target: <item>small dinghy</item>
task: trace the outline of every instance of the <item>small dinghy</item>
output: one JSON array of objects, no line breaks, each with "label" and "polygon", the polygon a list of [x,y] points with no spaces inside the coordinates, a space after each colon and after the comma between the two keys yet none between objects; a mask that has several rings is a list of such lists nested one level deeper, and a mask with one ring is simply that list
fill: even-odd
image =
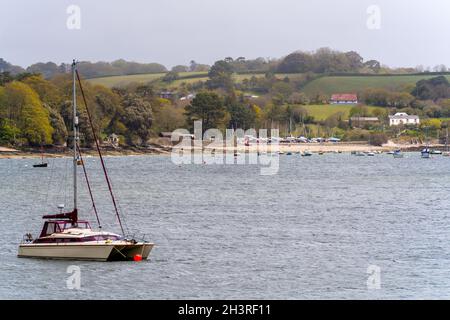
[{"label": "small dinghy", "polygon": [[41,163],[35,164],[32,166],[36,168],[41,168],[49,166],[47,162],[44,162],[44,157],[43,148],[41,145]]},{"label": "small dinghy", "polygon": [[430,158],[431,153],[429,148],[424,148],[421,152],[421,157],[424,158]]},{"label": "small dinghy", "polygon": [[49,165],[46,163],[41,163],[37,164],[34,164],[33,167],[38,168],[42,167],[46,167]]},{"label": "small dinghy", "polygon": [[393,154],[392,152],[394,158],[403,158],[404,155],[403,154],[401,151],[402,150],[395,150],[394,152],[393,150]]}]

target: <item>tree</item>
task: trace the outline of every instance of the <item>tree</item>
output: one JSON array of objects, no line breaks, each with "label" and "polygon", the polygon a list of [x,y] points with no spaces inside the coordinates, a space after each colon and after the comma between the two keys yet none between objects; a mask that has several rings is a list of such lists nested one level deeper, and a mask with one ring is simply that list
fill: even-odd
[{"label": "tree", "polygon": [[189,71],[189,67],[187,66],[181,65],[177,65],[173,67],[172,67],[171,71],[178,73],[188,72]]},{"label": "tree", "polygon": [[59,88],[53,83],[49,81],[44,79],[41,75],[33,75],[28,77],[22,81],[31,87],[39,96],[42,102],[54,108],[56,108],[61,102],[61,92]]},{"label": "tree", "polygon": [[283,73],[301,73],[306,72],[311,70],[313,60],[310,54],[305,53],[301,52],[294,52],[285,57],[281,62],[278,67],[278,72]]},{"label": "tree", "polygon": [[160,132],[170,132],[179,128],[182,128],[185,122],[184,113],[183,108],[179,108],[171,105],[166,106],[168,107],[163,108],[156,113],[154,113],[154,126],[157,127],[154,131],[157,130]]},{"label": "tree", "polygon": [[233,72],[233,67],[227,61],[221,60],[214,63],[209,72],[208,75],[210,79],[209,86],[211,88],[223,88],[231,90],[233,86],[232,76]]},{"label": "tree", "polygon": [[199,92],[196,96],[192,101],[190,105],[186,106],[185,110],[188,124],[191,128],[193,125],[193,121],[198,120],[202,120],[202,127],[203,131],[212,128],[218,128],[223,122],[226,113],[226,109],[224,105],[223,101],[216,93],[212,92]]},{"label": "tree", "polygon": [[52,137],[53,129],[50,124],[48,111],[43,105],[37,93],[32,88],[25,84],[17,81],[14,81],[6,84],[4,91],[7,108],[6,112],[5,112],[11,124],[19,129],[21,138],[25,139],[29,144],[33,145],[48,144],[52,143]]},{"label": "tree", "polygon": [[359,105],[352,107],[350,110],[350,117],[356,116],[359,117],[365,117],[370,116],[370,112],[368,108],[366,106],[360,105]]},{"label": "tree", "polygon": [[271,91],[274,96],[279,96],[280,100],[284,101],[288,99],[292,93],[293,89],[291,84],[283,81],[278,81],[273,84]]},{"label": "tree", "polygon": [[342,121],[343,123],[344,113],[342,112],[338,112],[331,115],[325,119],[324,124],[327,128],[332,128],[337,127],[339,126]]},{"label": "tree", "polygon": [[377,146],[381,146],[386,143],[387,143],[388,139],[387,135],[384,133],[378,132],[374,132],[376,133],[371,133],[369,136],[369,141],[371,145]]},{"label": "tree", "polygon": [[17,75],[17,74],[25,72],[25,71],[22,67],[13,65],[10,63],[1,58],[0,59],[0,72],[8,72],[13,75]]},{"label": "tree", "polygon": [[59,112],[58,112],[54,109],[48,106],[45,106],[49,113],[49,116],[50,124],[53,129],[52,138],[53,142],[59,144],[63,144],[67,141],[68,135],[68,131],[65,125],[64,120],[60,114]]},{"label": "tree", "polygon": [[200,64],[196,62],[193,60],[190,61],[189,71],[194,72],[205,72],[209,70],[210,68],[210,66],[206,64]]},{"label": "tree", "polygon": [[304,105],[309,104],[309,98],[302,92],[295,92],[291,94],[288,99],[288,102],[292,104],[300,104]]},{"label": "tree", "polygon": [[152,108],[149,102],[141,98],[134,94],[127,94],[122,102],[123,109],[122,122],[126,125],[128,129],[127,136],[128,143],[133,144],[139,144],[146,145],[147,142],[150,136],[150,129],[152,125],[153,117]]},{"label": "tree", "polygon": [[244,103],[232,102],[227,106],[227,110],[230,115],[229,127],[237,129],[240,128],[245,130],[254,126],[255,122],[255,117],[254,110],[252,106],[245,105]]},{"label": "tree", "polygon": [[370,69],[376,73],[381,69],[381,65],[379,61],[375,60],[369,60],[364,63],[364,66]]},{"label": "tree", "polygon": [[254,114],[254,121],[255,129],[258,129],[262,127],[263,115],[263,113],[261,109],[258,105],[254,104],[252,105],[251,105],[253,116]]},{"label": "tree", "polygon": [[387,105],[391,107],[406,107],[410,106],[410,105],[414,99],[414,97],[410,94],[406,92],[393,92],[389,95],[388,96],[387,101]]},{"label": "tree", "polygon": [[390,93],[390,92],[384,89],[377,89],[369,88],[364,91],[361,96],[363,101],[367,104],[369,105],[382,106],[387,106]]},{"label": "tree", "polygon": [[356,72],[357,71],[361,68],[363,67],[363,59],[360,54],[354,51],[350,51],[345,53],[345,57],[347,58],[348,64],[351,70]]},{"label": "tree", "polygon": [[421,122],[420,127],[421,128],[425,130],[430,129],[433,131],[441,128],[441,121],[438,119],[426,119]]},{"label": "tree", "polygon": [[[110,126],[112,119],[116,117],[122,110],[121,102],[127,93],[126,90],[112,90],[100,85],[93,85],[86,81],[82,81],[83,88],[92,119],[93,128],[99,138],[104,131]],[[72,130],[73,113],[72,98],[72,80],[70,75],[65,74],[56,76],[51,80],[52,84],[56,85],[61,93],[60,102],[56,108],[51,106],[58,111],[64,120],[69,132]],[[83,99],[82,100],[80,89],[77,92],[79,127],[82,146],[83,145],[91,146],[94,142],[94,138]]]},{"label": "tree", "polygon": [[180,78],[178,73],[174,71],[169,71],[171,72],[166,73],[162,79],[163,82],[172,82]]},{"label": "tree", "polygon": [[15,142],[16,137],[20,134],[20,130],[13,124],[7,119],[0,119],[0,143],[3,144],[14,144]]},{"label": "tree", "polygon": [[152,100],[152,105],[153,115],[154,119],[152,127],[152,132],[156,133],[165,132],[170,132],[178,128],[182,128],[185,123],[184,112],[184,107],[178,106],[176,105],[170,100],[162,98],[156,98]]},{"label": "tree", "polygon": [[388,109],[385,109],[377,108],[372,111],[372,115],[382,121],[388,119],[389,112]]},{"label": "tree", "polygon": [[412,94],[419,99],[424,100],[431,100],[436,101],[440,99],[450,98],[450,86],[449,82],[445,76],[440,76],[429,79],[425,79],[421,80],[416,83],[416,87],[413,89]]},{"label": "tree", "polygon": [[13,81],[14,79],[14,77],[9,73],[11,72],[1,72],[0,75],[0,86],[2,86],[9,82]]},{"label": "tree", "polygon": [[28,67],[26,71],[30,73],[41,74],[42,74],[43,77],[48,79],[49,78],[60,72],[58,67],[55,63],[51,62],[46,62],[48,63],[37,63],[32,65]]},{"label": "tree", "polygon": [[192,72],[196,71],[197,67],[197,63],[193,60],[192,61],[191,59],[189,68],[191,72]]}]

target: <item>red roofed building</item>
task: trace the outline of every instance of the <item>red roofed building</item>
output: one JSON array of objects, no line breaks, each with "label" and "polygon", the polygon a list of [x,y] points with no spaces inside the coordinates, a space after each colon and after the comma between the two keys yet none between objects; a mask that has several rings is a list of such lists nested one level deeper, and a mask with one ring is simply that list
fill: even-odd
[{"label": "red roofed building", "polygon": [[333,104],[357,104],[358,102],[357,94],[334,94],[331,96],[330,103]]}]

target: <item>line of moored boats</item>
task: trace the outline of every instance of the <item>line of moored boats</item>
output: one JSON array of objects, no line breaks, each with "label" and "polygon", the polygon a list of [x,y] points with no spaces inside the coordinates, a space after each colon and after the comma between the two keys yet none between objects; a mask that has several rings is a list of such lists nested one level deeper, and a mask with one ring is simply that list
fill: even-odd
[{"label": "line of moored boats", "polygon": [[[313,154],[322,155],[326,153],[340,154],[344,152],[340,151],[327,151],[329,152],[322,151],[318,151],[314,153],[308,150],[303,151],[296,151],[294,152],[290,151],[286,152],[282,151],[278,151],[273,153],[269,152],[258,152],[258,155],[267,155],[265,154],[274,155],[298,155],[306,157],[312,156]],[[404,153],[399,149],[386,152],[376,150],[378,151],[351,151],[350,155],[357,156],[374,156],[378,154],[386,154],[391,155],[395,158],[404,158]],[[425,147],[421,152],[421,158],[431,158],[431,155],[435,155],[450,156],[450,151],[443,152],[439,150],[430,149]],[[240,156],[242,153],[235,153],[235,156]]]}]

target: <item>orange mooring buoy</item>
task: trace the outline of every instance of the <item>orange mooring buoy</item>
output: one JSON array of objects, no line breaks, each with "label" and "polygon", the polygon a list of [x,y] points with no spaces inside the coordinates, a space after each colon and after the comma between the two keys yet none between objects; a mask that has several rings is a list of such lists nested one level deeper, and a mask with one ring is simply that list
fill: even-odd
[{"label": "orange mooring buoy", "polygon": [[142,255],[138,254],[136,254],[135,256],[134,254],[133,260],[137,262],[140,261],[142,261]]}]

